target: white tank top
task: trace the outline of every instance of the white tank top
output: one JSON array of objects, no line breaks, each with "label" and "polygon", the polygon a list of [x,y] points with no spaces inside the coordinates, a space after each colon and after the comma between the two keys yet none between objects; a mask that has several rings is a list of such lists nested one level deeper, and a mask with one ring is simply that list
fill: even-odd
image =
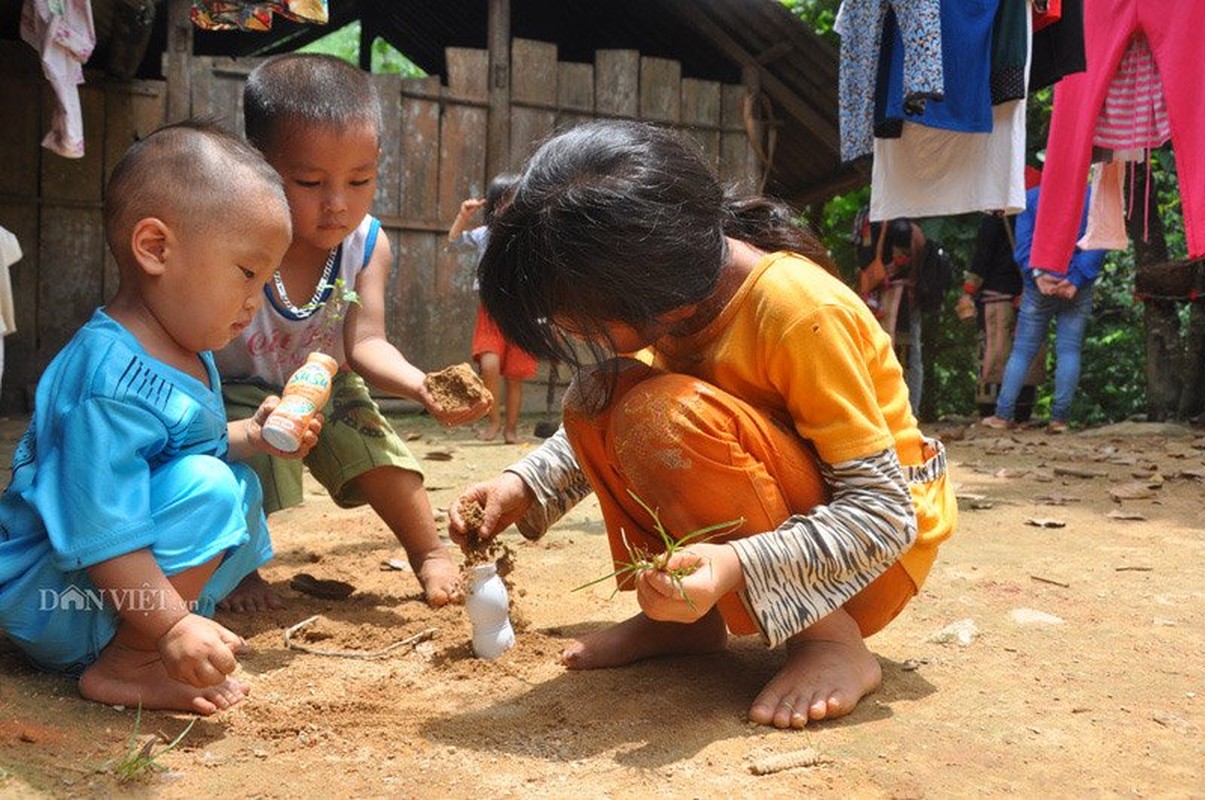
[{"label": "white tank top", "polygon": [[[304,363],[309,353],[320,346],[324,322],[328,314],[327,302],[334,290],[329,286],[322,294],[315,308],[296,313],[280,304],[269,284],[264,287],[265,300],[251,323],[238,337],[215,355],[222,381],[235,382],[259,381],[276,388],[283,387],[290,375]],[[340,243],[329,285],[341,278],[348,289],[354,289],[359,273],[368,265],[381,226],[377,219],[368,214],[358,227]],[[342,367],[346,362],[343,322],[333,325],[331,344],[327,351]]]}]

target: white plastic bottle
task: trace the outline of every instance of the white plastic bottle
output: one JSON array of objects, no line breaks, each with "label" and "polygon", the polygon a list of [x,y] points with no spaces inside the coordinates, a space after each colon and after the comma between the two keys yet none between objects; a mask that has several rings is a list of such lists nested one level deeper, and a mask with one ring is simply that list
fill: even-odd
[{"label": "white plastic bottle", "polygon": [[493,660],[515,644],[514,632],[509,617],[509,603],[507,589],[502,579],[497,573],[496,564],[491,562],[472,567],[470,572],[471,578],[470,590],[465,602],[466,610],[472,624],[472,643],[475,654],[480,658]]},{"label": "white plastic bottle", "polygon": [[316,351],[309,354],[306,362],[292,374],[282,392],[282,399],[263,425],[262,432],[263,438],[272,446],[284,452],[294,452],[298,450],[311,419],[321,410],[329,398],[332,388],[332,381],[339,368],[336,360],[325,353]]}]

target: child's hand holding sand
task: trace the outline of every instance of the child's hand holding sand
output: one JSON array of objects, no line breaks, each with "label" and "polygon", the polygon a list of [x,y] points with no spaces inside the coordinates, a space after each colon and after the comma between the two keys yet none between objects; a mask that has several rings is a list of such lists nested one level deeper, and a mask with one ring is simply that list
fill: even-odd
[{"label": "child's hand holding sand", "polygon": [[247,650],[246,642],[239,636],[216,622],[196,614],[188,614],[178,621],[158,639],[157,646],[169,676],[176,680],[200,688],[220,685],[237,667],[236,655]]}]

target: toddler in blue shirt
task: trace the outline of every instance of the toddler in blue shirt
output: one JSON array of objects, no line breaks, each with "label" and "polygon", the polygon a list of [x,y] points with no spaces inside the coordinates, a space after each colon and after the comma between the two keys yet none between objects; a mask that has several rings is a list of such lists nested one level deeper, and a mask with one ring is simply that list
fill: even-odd
[{"label": "toddler in blue shirt", "polygon": [[[258,480],[239,460],[257,451],[274,452],[261,438],[261,424],[279,399],[270,397],[252,419],[228,424],[211,350],[221,348],[247,325],[261,302],[263,285],[280,261],[291,238],[289,211],[279,177],[255,150],[233,136],[199,123],[165,127],[133,145],[114,169],[106,191],[105,234],[120,271],[119,289],[54,358],[39,382],[32,422],[15,450],[11,483],[0,498],[0,628],[41,668],[78,675],[80,695],[98,702],[209,714],[243,700],[249,687],[231,677],[243,639],[210,619],[215,604],[271,555]],[[315,443],[320,420],[307,433],[302,453]]]}]

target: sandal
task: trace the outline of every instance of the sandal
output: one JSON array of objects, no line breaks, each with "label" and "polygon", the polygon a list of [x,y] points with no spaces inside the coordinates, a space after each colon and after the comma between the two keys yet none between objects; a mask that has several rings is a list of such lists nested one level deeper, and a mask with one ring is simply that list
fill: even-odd
[{"label": "sandal", "polygon": [[1069,430],[1069,426],[1067,422],[1060,420],[1052,420],[1049,423],[1047,427],[1048,434],[1055,435],[1064,433]]}]

